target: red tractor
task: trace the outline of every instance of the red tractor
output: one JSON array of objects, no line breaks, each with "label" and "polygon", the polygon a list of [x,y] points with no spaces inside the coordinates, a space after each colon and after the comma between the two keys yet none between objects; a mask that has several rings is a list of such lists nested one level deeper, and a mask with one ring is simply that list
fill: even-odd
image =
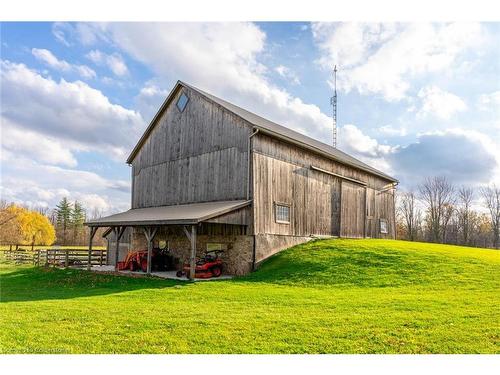
[{"label": "red tractor", "polygon": [[[211,251],[207,251],[203,257],[197,259],[195,269],[195,278],[208,278],[217,277],[221,276],[222,272],[222,260],[218,254],[225,252],[222,250],[213,250]],[[189,278],[190,274],[190,266],[189,262],[184,263],[182,270],[177,271],[177,277],[185,276]]]},{"label": "red tractor", "polygon": [[[136,271],[141,270],[146,273],[147,269],[147,250],[139,250],[128,253],[126,259],[122,262],[118,262],[118,270],[125,270]],[[169,253],[167,249],[153,248],[152,251],[152,260],[151,258],[152,265],[151,269],[154,271],[163,271],[173,269],[173,257]]]}]

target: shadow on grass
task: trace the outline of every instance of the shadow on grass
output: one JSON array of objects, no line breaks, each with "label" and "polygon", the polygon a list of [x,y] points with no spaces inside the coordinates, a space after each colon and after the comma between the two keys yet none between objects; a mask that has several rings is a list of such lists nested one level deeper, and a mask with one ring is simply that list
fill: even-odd
[{"label": "shadow on grass", "polygon": [[81,270],[34,267],[13,266],[7,266],[3,264],[0,276],[0,303],[19,301],[33,301],[67,299],[113,294],[144,289],[159,289],[171,287],[178,285],[186,285],[186,282],[181,282],[150,277],[133,277],[110,274],[103,274]]}]

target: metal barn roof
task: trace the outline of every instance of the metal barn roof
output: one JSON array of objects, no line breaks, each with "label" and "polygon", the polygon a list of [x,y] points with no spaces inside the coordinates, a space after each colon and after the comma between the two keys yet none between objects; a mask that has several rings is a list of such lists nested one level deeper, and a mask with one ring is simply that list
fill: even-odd
[{"label": "metal barn roof", "polygon": [[250,201],[239,200],[237,201],[226,201],[199,203],[181,205],[163,206],[133,209],[98,219],[88,221],[85,224],[89,226],[126,226],[180,224],[196,224],[241,208],[249,205]]},{"label": "metal barn roof", "polygon": [[184,82],[178,81],[176,85],[167,98],[153,119],[143,135],[127,159],[127,163],[130,164],[155,126],[156,121],[166,107],[173,98],[175,93],[179,87],[183,86],[193,90],[229,111],[249,122],[257,129],[262,132],[291,143],[299,145],[327,157],[348,165],[355,167],[393,182],[397,182],[398,180],[333,147],[329,145],[297,132],[291,129],[273,122],[235,105]]}]

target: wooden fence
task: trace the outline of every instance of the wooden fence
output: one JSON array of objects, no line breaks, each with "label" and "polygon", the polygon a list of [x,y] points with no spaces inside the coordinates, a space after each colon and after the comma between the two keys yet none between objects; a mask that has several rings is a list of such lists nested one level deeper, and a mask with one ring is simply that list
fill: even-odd
[{"label": "wooden fence", "polygon": [[[4,260],[20,264],[32,264],[36,266],[81,267],[85,267],[88,265],[89,253],[89,249],[66,249],[62,248],[52,249],[41,249],[35,250],[20,248],[2,251]],[[90,265],[107,265],[107,250],[91,250]]]}]

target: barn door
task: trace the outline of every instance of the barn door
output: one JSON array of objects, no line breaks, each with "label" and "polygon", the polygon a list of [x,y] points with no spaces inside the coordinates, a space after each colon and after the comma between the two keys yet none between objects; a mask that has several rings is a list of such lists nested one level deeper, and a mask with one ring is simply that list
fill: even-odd
[{"label": "barn door", "polygon": [[341,196],[341,228],[340,233],[341,237],[356,238],[363,238],[365,230],[365,187],[346,181],[342,181]]}]

